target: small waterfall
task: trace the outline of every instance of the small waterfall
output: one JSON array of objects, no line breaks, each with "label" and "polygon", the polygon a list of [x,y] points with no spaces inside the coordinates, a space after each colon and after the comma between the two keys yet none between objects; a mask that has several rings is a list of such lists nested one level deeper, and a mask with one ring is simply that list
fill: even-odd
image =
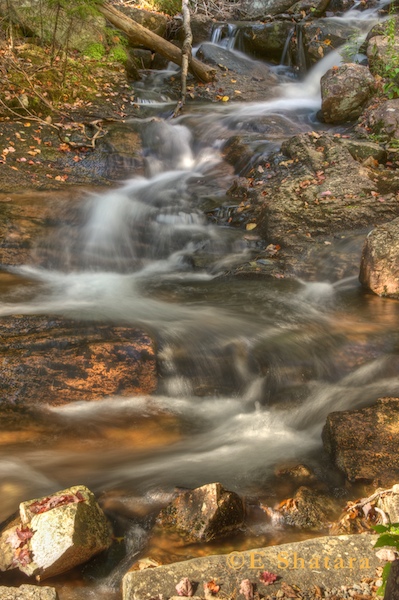
[{"label": "small waterfall", "polygon": [[225,48],[230,50],[235,49],[239,30],[235,24],[229,23],[222,23],[220,24],[215,24],[212,29],[211,36],[211,42]]},{"label": "small waterfall", "polygon": [[291,55],[289,51],[291,42],[295,32],[295,27],[293,27],[288,34],[287,37],[283,50],[282,55],[280,61],[280,65],[283,65],[292,66],[292,64]]},{"label": "small waterfall", "polygon": [[307,64],[306,57],[303,40],[303,35],[302,24],[298,23],[295,28],[296,40],[296,55],[295,60],[296,66],[300,75],[306,74],[307,70]]}]

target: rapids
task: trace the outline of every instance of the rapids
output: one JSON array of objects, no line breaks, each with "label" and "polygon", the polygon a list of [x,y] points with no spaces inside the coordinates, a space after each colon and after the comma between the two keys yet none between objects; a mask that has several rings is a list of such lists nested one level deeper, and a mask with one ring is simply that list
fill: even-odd
[{"label": "rapids", "polygon": [[[157,342],[160,377],[159,392],[150,397],[114,397],[95,402],[77,402],[61,407],[40,407],[36,415],[45,431],[36,444],[3,443],[0,458],[1,519],[13,512],[20,501],[83,482],[100,496],[123,528],[128,556],[100,588],[87,587],[84,598],[110,598],[124,568],[146,545],[153,512],[166,503],[176,487],[186,488],[217,481],[245,496],[274,497],[268,483],[276,465],[294,461],[309,463],[337,496],[345,493],[322,453],[321,434],[328,412],[369,405],[379,397],[399,394],[396,361],[398,303],[363,293],[355,277],[339,281],[329,280],[326,264],[320,281],[254,279],[234,279],[222,277],[227,267],[251,258],[252,252],[242,231],[208,223],[200,206],[211,197],[223,197],[233,178],[220,169],[222,141],[260,116],[272,115],[285,119],[296,131],[309,131],[319,126],[316,115],[320,106],[319,77],[341,58],[332,52],[302,80],[288,78],[283,70],[275,99],[266,102],[219,105],[197,105],[174,121],[162,117],[171,107],[162,101],[150,105],[158,120],[142,119],[148,176],[132,178],[111,191],[87,195],[81,226],[71,245],[60,244],[56,260],[39,267],[32,264],[8,269],[14,276],[13,285],[3,285],[0,273],[0,315],[61,315],[72,319],[136,326],[150,333]],[[81,598],[80,593],[60,583],[60,599]],[[265,153],[277,147],[265,138],[257,150]],[[273,528],[263,526],[259,534],[273,540]],[[55,439],[51,431],[56,426],[65,432]],[[99,580],[111,570],[105,572],[88,576]],[[375,12],[366,15],[374,22]]]}]

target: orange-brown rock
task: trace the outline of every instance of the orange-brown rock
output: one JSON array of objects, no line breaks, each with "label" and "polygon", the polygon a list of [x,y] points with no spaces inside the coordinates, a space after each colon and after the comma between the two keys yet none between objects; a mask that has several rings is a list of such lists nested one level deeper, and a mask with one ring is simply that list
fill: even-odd
[{"label": "orange-brown rock", "polygon": [[152,393],[157,386],[156,365],[153,342],[145,333],[132,328],[71,321],[59,318],[17,316],[2,318],[0,322],[0,377],[3,403],[29,404],[48,403],[54,405],[80,400],[94,400],[110,395],[127,396]]},{"label": "orange-brown rock", "polygon": [[236,493],[228,491],[219,483],[212,483],[180,494],[171,504],[161,511],[159,521],[163,526],[175,529],[180,532],[187,541],[209,541],[220,537],[240,527],[244,519],[244,506],[242,500]]}]

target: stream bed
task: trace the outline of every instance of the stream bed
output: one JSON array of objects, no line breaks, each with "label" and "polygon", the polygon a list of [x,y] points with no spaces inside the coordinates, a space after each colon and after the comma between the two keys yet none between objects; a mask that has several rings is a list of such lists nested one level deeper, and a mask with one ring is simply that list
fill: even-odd
[{"label": "stream bed", "polygon": [[[311,281],[265,277],[236,277],[228,273],[231,267],[251,259],[257,249],[246,229],[212,224],[204,215],[204,207],[214,204],[228,211],[225,195],[235,176],[222,160],[223,142],[235,132],[250,131],[257,119],[267,117],[278,125],[277,134],[254,138],[254,155],[265,157],[282,143],[281,122],[288,123],[289,135],[323,127],[316,118],[320,103],[319,82],[321,74],[338,60],[334,52],[320,62],[306,78],[298,80],[285,68],[275,69],[280,79],[274,99],[263,102],[219,105],[193,104],[179,119],[169,120],[171,104],[154,98],[161,75],[150,75],[147,82],[152,92],[145,118],[134,122],[145,143],[146,177],[133,177],[111,190],[89,193],[76,190],[84,207],[79,224],[59,232],[59,241],[50,240],[48,260],[7,269],[0,274],[0,316],[37,315],[127,327],[139,327],[156,341],[159,378],[158,392],[148,396],[108,397],[92,402],[75,401],[63,406],[43,406],[30,413],[30,421],[19,431],[0,431],[0,519],[5,519],[17,508],[18,502],[82,483],[94,492],[115,526],[115,535],[126,539],[119,549],[64,578],[48,581],[58,588],[61,600],[119,598],[119,583],[124,571],[141,555],[167,562],[205,554],[257,547],[315,535],[272,523],[256,507],[260,502],[271,507],[294,491],[275,477],[276,467],[301,463],[312,469],[341,507],[349,496],[341,478],[322,452],[321,432],[329,412],[370,405],[379,397],[398,394],[397,360],[399,303],[364,292],[356,278],[365,231],[352,233],[345,239],[353,256],[352,276],[335,280],[337,254],[327,250]],[[170,501],[176,491],[216,481],[246,497],[254,507],[245,531],[222,542],[184,547],[178,538],[152,531],[156,512]],[[146,85],[141,85],[140,94],[145,100]]]}]

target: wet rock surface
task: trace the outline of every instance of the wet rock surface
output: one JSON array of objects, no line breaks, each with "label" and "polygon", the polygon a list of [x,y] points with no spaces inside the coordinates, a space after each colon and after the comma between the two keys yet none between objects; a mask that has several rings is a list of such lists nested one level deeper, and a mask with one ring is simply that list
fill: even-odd
[{"label": "wet rock surface", "polygon": [[328,496],[317,490],[312,489],[302,485],[296,492],[294,496],[281,507],[280,511],[283,516],[286,523],[291,526],[307,530],[321,531],[326,528],[334,513],[334,504]]},{"label": "wet rock surface", "polygon": [[363,249],[360,270],[360,281],[367,288],[377,294],[395,298],[399,297],[399,250],[397,242],[399,239],[399,219],[394,219],[393,221],[379,226],[371,231],[366,238]]},{"label": "wet rock surface", "polygon": [[282,144],[281,152],[268,161],[257,161],[260,167],[253,167],[254,181],[250,182],[242,178],[229,191],[230,196],[241,201],[240,207],[248,222],[253,222],[256,228],[253,232],[265,240],[265,251],[256,259],[267,261],[266,270],[297,274],[306,273],[315,252],[322,252],[323,244],[331,245],[333,239],[344,240],[347,231],[370,227],[378,222],[382,223],[399,213],[396,193],[399,189],[399,180],[395,170],[390,171],[377,161],[384,160],[384,152],[368,142],[364,143],[325,133],[310,132],[292,137]]},{"label": "wet rock surface", "polygon": [[28,576],[34,575],[39,581],[65,572],[85,562],[111,545],[111,529],[106,517],[98,505],[92,492],[84,486],[75,486],[58,492],[51,496],[30,500],[20,504],[19,516],[2,531],[0,539],[2,554],[0,570],[4,571],[17,568]]},{"label": "wet rock surface", "polygon": [[208,541],[222,537],[228,533],[237,529],[242,525],[244,518],[244,506],[242,500],[236,493],[228,491],[219,483],[212,483],[180,494],[171,504],[161,511],[158,520],[163,527],[172,528],[182,533],[185,538],[192,541]]},{"label": "wet rock surface", "polygon": [[0,321],[1,336],[0,353],[2,360],[0,371],[0,377],[2,384],[2,400],[3,406],[10,403],[19,405],[47,403],[57,405],[78,400],[94,400],[109,395],[119,395],[126,396],[150,393],[155,390],[157,383],[154,347],[150,338],[138,330],[122,327],[114,327],[47,317],[3,317]]},{"label": "wet rock surface", "polygon": [[323,445],[334,463],[345,475],[350,482],[362,481],[372,482],[376,485],[390,485],[399,479],[399,468],[397,460],[399,445],[397,433],[399,420],[399,398],[382,398],[374,405],[363,409],[338,412],[329,414],[323,433]]}]

